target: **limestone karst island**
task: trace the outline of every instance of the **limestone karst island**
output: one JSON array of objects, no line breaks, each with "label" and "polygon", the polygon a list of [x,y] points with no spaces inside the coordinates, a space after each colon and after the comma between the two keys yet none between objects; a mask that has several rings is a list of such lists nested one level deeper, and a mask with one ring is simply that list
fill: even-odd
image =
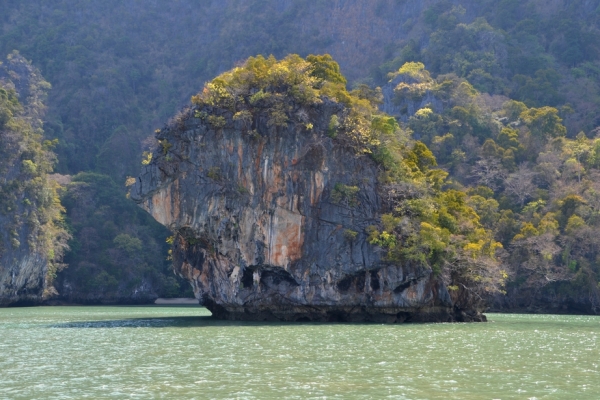
[{"label": "limestone karst island", "polygon": [[318,398],[599,398],[600,394],[600,2],[582,0],[332,0],[82,1],[6,0],[0,11],[0,388],[0,398]]}]

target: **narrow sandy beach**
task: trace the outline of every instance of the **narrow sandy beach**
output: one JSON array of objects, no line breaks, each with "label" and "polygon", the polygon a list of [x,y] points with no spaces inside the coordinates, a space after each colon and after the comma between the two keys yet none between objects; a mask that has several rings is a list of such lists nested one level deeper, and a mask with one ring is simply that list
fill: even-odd
[{"label": "narrow sandy beach", "polygon": [[160,305],[195,305],[199,304],[199,303],[198,299],[192,298],[172,298],[168,299],[164,298],[159,298],[155,300],[155,304]]}]

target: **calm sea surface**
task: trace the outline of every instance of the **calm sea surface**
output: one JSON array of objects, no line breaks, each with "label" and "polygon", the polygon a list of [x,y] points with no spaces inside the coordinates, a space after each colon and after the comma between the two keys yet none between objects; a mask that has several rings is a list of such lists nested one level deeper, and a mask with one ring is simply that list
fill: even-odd
[{"label": "calm sea surface", "polygon": [[487,314],[491,322],[482,324],[441,324],[397,325],[237,323],[211,320],[209,311],[198,307],[45,307],[0,309],[0,399],[158,398],[181,399],[233,398],[238,399],[315,398],[470,399],[600,399],[600,317],[574,316]]}]

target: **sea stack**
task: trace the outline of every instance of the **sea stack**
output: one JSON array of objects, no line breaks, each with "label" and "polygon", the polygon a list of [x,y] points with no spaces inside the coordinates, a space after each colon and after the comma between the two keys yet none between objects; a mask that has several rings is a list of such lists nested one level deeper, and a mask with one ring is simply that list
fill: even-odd
[{"label": "sea stack", "polygon": [[[203,92],[193,98],[193,106],[185,109],[156,134],[158,146],[146,159],[140,175],[131,191],[131,198],[174,233],[172,255],[175,272],[191,281],[196,297],[218,318],[235,320],[421,322],[480,321],[485,319],[478,305],[464,301],[465,294],[460,290],[450,288],[456,276],[414,261],[400,261],[389,254],[398,243],[386,243],[382,215],[391,215],[405,196],[426,196],[405,182],[392,182],[382,177],[389,168],[375,155],[385,133],[378,132],[361,134],[361,120],[367,118],[371,128],[378,112],[367,95],[354,92],[348,94],[336,63],[326,56],[313,56],[305,61],[296,55],[280,61],[258,57],[207,84]],[[411,221],[397,216],[397,229],[411,230]]]}]

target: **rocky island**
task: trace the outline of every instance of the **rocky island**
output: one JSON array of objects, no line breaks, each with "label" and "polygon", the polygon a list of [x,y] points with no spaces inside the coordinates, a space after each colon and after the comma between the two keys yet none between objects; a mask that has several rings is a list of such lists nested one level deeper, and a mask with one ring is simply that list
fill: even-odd
[{"label": "rocky island", "polygon": [[145,159],[141,174],[131,189],[131,198],[174,233],[171,255],[176,273],[191,281],[196,297],[219,319],[302,321],[370,321],[391,323],[409,321],[484,321],[482,295],[500,290],[505,277],[494,254],[500,246],[480,224],[476,213],[466,204],[462,192],[443,188],[447,173],[436,168],[436,159],[424,144],[415,140],[390,117],[377,110],[382,93],[362,85],[349,92],[336,62],[327,55],[302,57],[291,55],[280,61],[260,56],[212,80],[192,101],[193,105],[183,111],[157,132],[157,148]]}]

